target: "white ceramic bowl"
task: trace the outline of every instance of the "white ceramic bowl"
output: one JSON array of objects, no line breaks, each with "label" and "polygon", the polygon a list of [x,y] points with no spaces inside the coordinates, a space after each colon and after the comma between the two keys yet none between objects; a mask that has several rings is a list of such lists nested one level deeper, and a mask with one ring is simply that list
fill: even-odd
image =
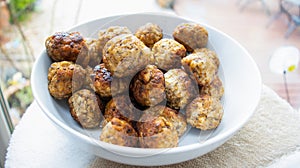
[{"label": "white ceramic bowl", "polygon": [[[221,68],[219,73],[225,88],[225,93],[223,97],[224,115],[221,123],[218,128],[212,131],[204,132],[194,129],[192,129],[182,138],[178,147],[170,149],[147,149],[126,147],[109,144],[99,141],[100,130],[89,131],[82,129],[72,118],[68,110],[67,102],[63,101],[56,101],[49,94],[47,86],[47,72],[51,62],[44,50],[37,59],[34,65],[32,73],[32,89],[36,100],[43,111],[60,129],[66,133],[71,140],[83,149],[103,158],[117,162],[133,165],[164,165],[177,163],[189,160],[198,157],[215,149],[224,143],[238,131],[249,119],[252,115],[259,100],[261,88],[261,80],[260,73],[255,63],[247,51],[237,42],[227,35],[216,29],[206,24],[201,24],[206,27],[209,33],[209,42],[208,47],[214,50],[218,54],[221,64]],[[163,30],[165,35],[171,35],[173,30],[178,24],[191,21],[177,16],[161,14],[151,14],[144,13],[140,14],[132,14],[98,19],[75,27],[71,29],[81,32],[86,37],[97,37],[97,30],[117,25],[129,27],[133,32],[140,26],[148,22],[152,22],[158,24]]]}]

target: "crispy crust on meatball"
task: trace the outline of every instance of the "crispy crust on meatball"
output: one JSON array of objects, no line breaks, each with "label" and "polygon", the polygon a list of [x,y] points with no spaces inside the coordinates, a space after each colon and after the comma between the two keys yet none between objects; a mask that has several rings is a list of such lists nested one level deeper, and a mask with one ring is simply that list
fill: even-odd
[{"label": "crispy crust on meatball", "polygon": [[152,49],[153,54],[154,58],[154,62],[158,67],[159,68],[166,71],[173,68],[180,68],[181,64],[181,59],[186,56],[186,51],[185,47],[176,41],[172,39],[161,39],[161,40],[155,43]]},{"label": "crispy crust on meatball", "polygon": [[93,82],[95,90],[95,92],[99,94],[101,97],[106,99],[112,97],[112,95],[116,95],[121,93],[125,91],[125,90],[129,88],[129,79],[125,78],[113,78],[109,70],[106,69],[104,64],[103,63],[99,65],[97,65],[94,69],[93,78]]},{"label": "crispy crust on meatball", "polygon": [[103,49],[104,47],[107,42],[111,39],[117,36],[124,34],[132,34],[132,33],[127,27],[119,26],[112,26],[105,29],[99,30],[98,34],[97,47],[98,51],[102,57]]},{"label": "crispy crust on meatball", "polygon": [[200,88],[200,95],[204,95],[206,94],[212,97],[212,98],[221,99],[224,93],[224,89],[221,79],[216,75],[210,85],[205,85]]},{"label": "crispy crust on meatball", "polygon": [[170,107],[174,109],[182,109],[199,93],[196,89],[196,85],[194,83],[185,72],[181,69],[171,69],[166,73],[164,74],[165,80],[165,88],[166,92],[167,104]]},{"label": "crispy crust on meatball", "polygon": [[181,60],[182,64],[187,72],[189,72],[192,76],[192,78],[196,78],[195,79],[199,85],[209,85],[212,81],[213,80],[215,75],[218,71],[218,68],[213,59],[209,56],[202,52],[197,52],[187,56]]},{"label": "crispy crust on meatball", "polygon": [[165,118],[161,116],[157,117],[154,117],[150,119],[145,122],[139,122],[137,125],[139,132],[140,147],[145,148],[169,148],[178,146],[178,135],[171,122],[170,122]]},{"label": "crispy crust on meatball", "polygon": [[140,115],[135,109],[132,103],[131,102],[130,98],[124,95],[122,95],[114,97],[107,103],[104,114],[105,120],[104,125],[108,122],[113,118],[118,118],[122,120],[124,120],[130,123],[132,123],[139,120]]},{"label": "crispy crust on meatball", "polygon": [[[183,135],[187,128],[187,124],[185,116],[181,113],[175,110],[165,106],[159,105],[158,105],[144,111],[144,113],[141,117],[139,121],[141,122],[145,122],[152,118],[152,117],[156,117],[160,116],[164,117],[170,122],[171,122],[179,137]],[[150,117],[149,116],[150,114]]]},{"label": "crispy crust on meatball", "polygon": [[150,23],[148,23],[144,25],[138,28],[139,29],[135,32],[135,36],[139,38],[146,46],[152,48],[153,45],[163,37],[162,29],[156,24]]},{"label": "crispy crust on meatball", "polygon": [[193,52],[193,50],[198,48],[202,48],[206,46],[208,41],[208,32],[205,27],[195,23],[183,23],[179,25],[178,25],[173,32],[173,36],[175,40],[184,45],[188,52]]},{"label": "crispy crust on meatball", "polygon": [[133,147],[137,147],[138,145],[138,135],[134,129],[127,121],[121,120],[117,118],[113,118],[110,122],[108,122],[102,130],[100,137],[100,139],[101,141],[117,145],[124,146]]},{"label": "crispy crust on meatball", "polygon": [[165,83],[164,76],[163,72],[159,70],[156,66],[152,65],[147,65],[146,68],[138,73],[133,80],[130,88],[136,101],[141,105],[144,106],[153,106],[161,102],[165,99]]},{"label": "crispy crust on meatball", "polygon": [[105,46],[103,50],[103,62],[105,63],[105,67],[114,75],[112,76],[120,77],[133,76],[139,71],[143,69],[152,59],[152,54],[150,49],[144,45],[144,43],[140,41],[137,37],[131,34],[124,34],[115,37],[108,41]]},{"label": "crispy crust on meatball", "polygon": [[69,105],[70,109],[70,112],[74,120],[75,120],[84,128],[95,128],[99,126],[102,118],[101,110],[102,111],[104,110],[104,106],[102,102],[98,96],[93,92],[87,89],[83,89],[74,93],[68,100]]},{"label": "crispy crust on meatball", "polygon": [[186,113],[187,121],[192,126],[199,129],[203,130],[207,130],[216,128],[220,123],[223,115],[223,108],[221,102],[217,99],[211,98],[213,97],[206,95],[205,95],[195,98],[187,107]]},{"label": "crispy crust on meatball", "polygon": [[50,93],[54,98],[58,99],[62,99],[70,97],[72,94],[72,92],[74,92],[81,88],[84,83],[85,79],[85,71],[81,66],[68,61],[63,61],[61,62],[55,62],[50,65],[48,72],[48,88]]},{"label": "crispy crust on meatball", "polygon": [[50,58],[55,61],[69,61],[76,62],[81,65],[85,66],[88,64],[89,60],[88,53],[88,49],[84,39],[82,35],[78,32],[56,32],[56,33],[46,39],[45,44],[47,53]]}]

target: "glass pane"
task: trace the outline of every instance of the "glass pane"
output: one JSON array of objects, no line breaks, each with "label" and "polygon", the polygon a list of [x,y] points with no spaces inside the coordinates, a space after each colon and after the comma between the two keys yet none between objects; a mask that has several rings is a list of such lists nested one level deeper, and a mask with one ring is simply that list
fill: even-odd
[{"label": "glass pane", "polygon": [[33,53],[28,40],[26,34],[23,30],[22,25],[27,23],[28,15],[32,10],[33,0],[26,1],[16,0],[10,0],[8,4],[6,1],[1,1],[0,18],[0,85],[3,92],[3,95],[6,100],[10,117],[13,125],[17,125],[22,116],[27,108],[33,100],[33,98],[30,86],[30,75],[32,64],[34,60]]}]

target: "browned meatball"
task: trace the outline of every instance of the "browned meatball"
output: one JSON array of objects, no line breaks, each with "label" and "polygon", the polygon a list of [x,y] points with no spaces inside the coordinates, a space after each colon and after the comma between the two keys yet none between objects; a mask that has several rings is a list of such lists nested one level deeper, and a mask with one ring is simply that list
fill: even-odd
[{"label": "browned meatball", "polygon": [[136,111],[135,108],[131,102],[130,98],[124,95],[120,95],[122,96],[117,96],[112,98],[107,104],[106,106],[104,115],[105,119],[104,125],[108,122],[113,118],[118,118],[126,121],[130,123],[133,123],[134,121],[138,121],[138,120],[140,116],[139,112]]},{"label": "browned meatball", "polygon": [[156,66],[152,65],[147,65],[146,68],[138,73],[133,80],[130,88],[136,101],[141,105],[144,106],[153,106],[161,102],[165,99],[165,83],[164,76],[163,72],[159,70]]},{"label": "browned meatball", "polygon": [[210,83],[212,84],[202,86],[200,90],[200,94],[203,95],[207,94],[208,95],[212,97],[212,98],[221,99],[224,93],[224,88],[221,80],[217,75],[213,78],[215,79]]},{"label": "browned meatball", "polygon": [[102,118],[101,110],[102,111],[104,110],[104,106],[102,102],[98,96],[93,92],[87,89],[83,89],[76,92],[70,97],[68,101],[70,109],[70,112],[73,118],[84,128],[95,128],[99,126]]},{"label": "browned meatball", "polygon": [[161,39],[161,40],[155,43],[152,49],[153,54],[154,58],[154,62],[158,67],[159,68],[166,71],[173,68],[180,68],[181,64],[181,59],[186,56],[186,51],[185,47],[176,41],[172,39]]},{"label": "browned meatball", "polygon": [[218,71],[218,68],[213,59],[209,56],[202,52],[197,52],[187,56],[181,60],[182,64],[186,70],[187,71],[191,73],[193,78],[195,78],[195,79],[199,85],[209,85],[212,81],[213,80],[215,75]]},{"label": "browned meatball", "polygon": [[151,48],[154,44],[155,43],[161,39],[162,39],[163,35],[162,30],[157,24],[149,23],[148,23],[144,25],[140,27],[139,27],[135,34],[145,45]]},{"label": "browned meatball", "polygon": [[205,27],[195,23],[182,23],[176,27],[173,33],[173,35],[174,39],[184,45],[189,52],[193,52],[193,50],[198,48],[202,48],[206,46],[208,41],[208,32]]},{"label": "browned meatball", "polygon": [[125,91],[125,90],[129,88],[129,79],[125,78],[113,78],[111,75],[110,71],[109,71],[106,69],[104,64],[103,63],[99,65],[98,65],[94,68],[93,79],[93,83],[96,94],[97,93],[103,98],[108,98],[113,96],[111,95],[116,95],[121,93]]},{"label": "browned meatball", "polygon": [[200,49],[196,49],[195,48],[194,53],[199,53],[200,55],[200,53],[207,56],[208,57],[210,57],[214,62],[214,63],[217,67],[218,68],[220,64],[220,61],[216,53],[213,51],[207,48],[202,48]]},{"label": "browned meatball", "polygon": [[221,102],[217,99],[212,98],[212,97],[207,95],[203,95],[196,98],[187,106],[186,112],[187,122],[192,126],[202,130],[207,130],[216,128],[220,123],[223,115],[223,108]]},{"label": "browned meatball", "polygon": [[167,101],[167,105],[175,109],[183,109],[199,92],[195,89],[197,88],[195,84],[194,83],[185,72],[181,69],[173,69],[168,71],[168,72],[164,74],[165,80],[165,85]]},{"label": "browned meatball", "polygon": [[126,121],[118,119],[119,118],[114,118],[109,122],[108,122],[102,130],[100,137],[100,139],[101,141],[117,145],[124,146],[133,147],[137,147],[138,145],[138,135],[131,125]]},{"label": "browned meatball", "polygon": [[141,117],[139,121],[142,122],[149,120],[149,115],[155,117],[161,116],[165,118],[170,122],[171,122],[179,137],[183,135],[187,128],[187,125],[185,116],[181,113],[173,109],[161,105],[157,105],[144,111],[144,113]]},{"label": "browned meatball", "polygon": [[99,30],[98,34],[97,47],[98,51],[102,57],[103,49],[104,47],[107,42],[111,39],[119,35],[124,34],[132,34],[130,30],[126,27],[118,26],[112,26],[105,29]]},{"label": "browned meatball", "polygon": [[150,49],[144,45],[144,43],[140,41],[137,37],[131,34],[126,34],[124,35],[120,35],[109,40],[106,44],[103,50],[103,62],[105,63],[105,67],[116,77],[134,76],[137,72],[141,70],[149,63],[152,58],[152,54]]},{"label": "browned meatball", "polygon": [[74,92],[81,88],[84,83],[85,79],[85,71],[81,66],[68,61],[63,61],[61,62],[56,62],[51,64],[48,71],[48,88],[50,93],[54,98],[58,99],[62,99],[70,97],[72,94],[72,92]]},{"label": "browned meatball", "polygon": [[102,51],[100,52],[99,46],[97,44],[97,40],[95,39],[91,39],[87,40],[88,51],[89,59],[90,57],[89,64],[92,68],[93,67],[101,63],[102,59]]},{"label": "browned meatball", "polygon": [[49,57],[55,61],[69,61],[76,62],[81,65],[85,66],[89,63],[88,50],[87,46],[83,37],[79,32],[56,32],[55,34],[47,38],[45,44],[47,53]]},{"label": "browned meatball", "polygon": [[140,141],[140,147],[145,148],[168,148],[177,147],[178,145],[178,135],[171,122],[169,121],[165,118],[161,116],[157,117],[153,117],[151,118],[150,116],[146,118],[148,119],[148,120],[144,122],[139,122],[137,125],[139,131]]}]

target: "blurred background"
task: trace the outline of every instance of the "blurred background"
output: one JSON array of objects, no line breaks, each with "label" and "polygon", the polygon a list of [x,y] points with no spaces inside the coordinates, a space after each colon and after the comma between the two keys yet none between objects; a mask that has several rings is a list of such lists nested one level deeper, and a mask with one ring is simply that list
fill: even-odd
[{"label": "blurred background", "polygon": [[[0,115],[0,137],[4,138],[3,131],[8,132],[6,136],[9,137],[13,130],[20,120],[26,109],[34,99],[32,95],[30,84],[30,75],[32,66],[35,60],[44,48],[44,42],[46,38],[55,32],[68,30],[72,26],[102,17],[119,14],[142,12],[162,12],[181,16],[189,18],[201,23],[206,23],[224,32],[232,37],[242,44],[249,52],[259,67],[262,75],[263,83],[276,91],[280,96],[288,101],[295,109],[299,109],[300,105],[300,71],[298,68],[298,59],[289,60],[290,56],[299,58],[300,38],[300,0],[142,0],[108,0],[110,1],[99,0],[0,0],[0,98],[1,102]],[[275,56],[283,57],[280,61],[276,60],[271,64]],[[283,62],[287,62],[286,69],[279,65]],[[5,150],[5,143],[0,145],[1,151]],[[285,50],[287,46],[295,50]],[[283,49],[280,53],[278,49]]]}]

